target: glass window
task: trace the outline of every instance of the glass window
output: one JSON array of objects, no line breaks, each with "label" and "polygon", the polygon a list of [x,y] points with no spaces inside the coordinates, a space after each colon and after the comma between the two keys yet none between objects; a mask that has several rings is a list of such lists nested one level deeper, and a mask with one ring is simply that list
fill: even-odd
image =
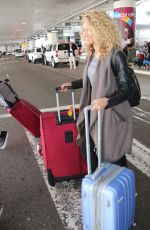
[{"label": "glass window", "polygon": [[20,49],[16,50],[16,53],[21,53],[22,51],[23,50]]},{"label": "glass window", "polygon": [[42,49],[38,48],[37,47],[36,52],[41,52],[41,50]]},{"label": "glass window", "polygon": [[56,44],[54,44],[53,47],[53,51],[57,50],[56,49]]},{"label": "glass window", "polygon": [[58,50],[68,50],[69,48],[69,44],[59,44],[58,46]]},{"label": "glass window", "polygon": [[51,51],[53,46],[51,45],[50,44],[48,51]]}]

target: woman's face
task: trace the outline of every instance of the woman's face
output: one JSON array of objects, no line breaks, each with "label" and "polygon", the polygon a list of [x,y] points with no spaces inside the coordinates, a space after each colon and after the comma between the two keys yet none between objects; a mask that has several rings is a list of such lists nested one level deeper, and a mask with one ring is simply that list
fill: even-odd
[{"label": "woman's face", "polygon": [[82,33],[83,39],[85,43],[86,46],[88,47],[92,46],[94,42],[93,41],[93,35],[91,30],[90,27],[89,23],[87,19],[84,19],[82,25]]}]

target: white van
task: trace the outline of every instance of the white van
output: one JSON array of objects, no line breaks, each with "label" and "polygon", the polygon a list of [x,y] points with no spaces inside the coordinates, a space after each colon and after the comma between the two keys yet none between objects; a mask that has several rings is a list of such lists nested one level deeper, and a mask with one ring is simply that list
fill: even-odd
[{"label": "white van", "polygon": [[32,62],[34,64],[38,61],[42,62],[40,61],[42,61],[42,57],[41,48],[35,48],[33,49],[29,52],[28,52],[27,56],[28,54],[28,62]]},{"label": "white van", "polygon": [[[57,64],[65,63],[69,63],[69,53],[68,55],[69,46],[70,42],[58,42],[49,46],[46,51],[44,55],[44,61],[45,65],[49,65],[47,64],[51,63],[52,67],[55,68],[59,65]],[[73,45],[74,50],[75,48],[75,53],[76,65],[78,65],[79,61],[79,49],[77,45],[75,43],[71,42]]]}]

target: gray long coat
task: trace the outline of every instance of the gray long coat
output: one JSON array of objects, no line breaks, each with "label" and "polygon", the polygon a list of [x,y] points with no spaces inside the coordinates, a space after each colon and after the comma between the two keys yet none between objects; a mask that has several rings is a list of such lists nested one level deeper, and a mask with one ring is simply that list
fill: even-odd
[{"label": "gray long coat", "polygon": [[[113,108],[126,119],[123,122],[118,115],[110,108],[105,110],[104,112],[102,136],[102,150],[103,148],[102,155],[103,159],[110,162],[115,162],[125,154],[130,152],[132,143],[132,117],[131,108],[128,101],[124,101],[124,102],[120,104],[113,107]],[[77,143],[80,145],[82,142],[81,130],[83,126],[84,122],[84,107],[90,104],[95,99],[107,96],[116,91],[117,87],[116,82],[111,66],[112,55],[111,55],[104,60],[100,60],[97,66],[94,78],[93,86],[91,92],[89,81],[87,77],[87,71],[90,60],[90,57],[86,64],[83,75],[83,88],[80,101],[80,112],[77,123],[77,128],[79,133],[77,139]],[[90,119],[90,133],[93,139],[97,148],[97,124],[98,126],[97,117],[97,112],[93,111],[95,112],[91,112]],[[91,99],[90,97],[91,94]]]}]

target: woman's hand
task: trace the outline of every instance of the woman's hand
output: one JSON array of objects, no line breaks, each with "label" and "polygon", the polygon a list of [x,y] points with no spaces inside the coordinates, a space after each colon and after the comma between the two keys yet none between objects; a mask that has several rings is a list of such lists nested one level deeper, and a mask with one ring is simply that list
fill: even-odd
[{"label": "woman's hand", "polygon": [[101,98],[93,100],[91,104],[92,106],[92,111],[101,110],[101,109],[105,109],[108,104],[108,101],[109,99],[105,97],[103,98]]},{"label": "woman's hand", "polygon": [[67,83],[63,83],[61,86],[61,91],[66,92],[67,92],[67,87],[70,86],[71,86],[71,82],[65,82]]}]

